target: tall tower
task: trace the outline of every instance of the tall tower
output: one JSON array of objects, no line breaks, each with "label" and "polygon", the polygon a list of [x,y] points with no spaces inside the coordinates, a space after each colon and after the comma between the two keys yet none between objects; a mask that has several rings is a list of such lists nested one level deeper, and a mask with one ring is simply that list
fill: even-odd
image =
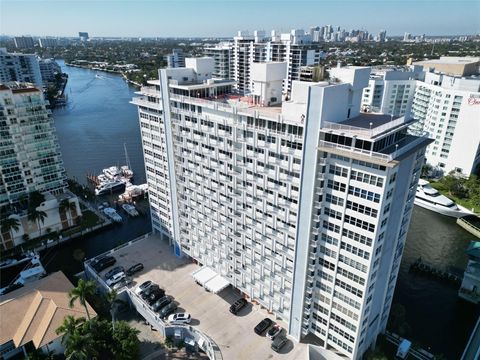
[{"label": "tall tower", "polygon": [[[154,186],[155,196],[151,206],[154,213],[159,211],[158,197],[163,197],[162,204],[169,204],[167,216],[171,236],[166,236],[177,254],[181,253],[214,270],[248,298],[256,301],[288,323],[288,333],[298,341],[309,333],[317,337],[325,354],[336,352],[350,359],[359,359],[379,333],[385,329],[411,214],[416,187],[427,142],[426,138],[407,135],[406,130],[411,123],[410,118],[360,114],[362,91],[368,82],[370,69],[357,67],[333,69],[330,74],[333,81],[316,83],[293,81],[291,99],[282,102],[280,96],[286,63],[252,63],[251,74],[254,91],[249,97],[239,98],[233,92],[234,81],[207,78],[214,70],[214,59],[186,59],[186,69],[161,69],[159,87],[142,89],[143,97],[132,101],[138,105],[144,143],[152,143],[153,147],[144,147],[148,182]],[[154,231],[167,235],[164,226],[153,221]]]}]

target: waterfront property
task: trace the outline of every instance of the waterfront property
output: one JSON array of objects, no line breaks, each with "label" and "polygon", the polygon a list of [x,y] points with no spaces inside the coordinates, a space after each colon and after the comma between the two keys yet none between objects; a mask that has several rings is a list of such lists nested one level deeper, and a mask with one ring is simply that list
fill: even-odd
[{"label": "waterfront property", "polygon": [[[127,293],[132,304],[142,316],[162,334],[169,335],[169,328],[149,306],[134,293],[135,288],[145,281],[150,280],[159,285],[167,294],[172,296],[179,307],[177,311],[190,313],[192,317],[190,325],[194,328],[193,332],[199,331],[206,339],[210,338],[213,344],[218,346],[221,356],[217,354],[214,359],[260,359],[275,358],[276,354],[270,347],[271,341],[264,336],[260,337],[254,333],[253,329],[263,318],[268,317],[278,322],[284,329],[287,325],[264,308],[251,302],[236,316],[229,312],[230,305],[236,300],[243,296],[239,291],[229,287],[217,294],[213,294],[195,283],[192,273],[201,268],[188,257],[177,258],[172,252],[171,246],[158,235],[153,234],[142,239],[104,254],[114,256],[117,261],[114,266],[123,266],[125,269],[141,261],[145,269],[131,277],[132,283],[129,287],[118,290],[120,294]],[[286,359],[306,359],[307,344],[290,342],[282,351],[281,358]],[[99,277],[87,263],[86,270],[88,276],[92,276],[105,287],[103,277],[111,268],[106,269],[100,272]]]},{"label": "waterfront property", "polygon": [[326,357],[332,357],[335,352],[352,359],[360,358],[379,333],[385,330],[408,228],[417,184],[428,139],[407,135],[407,128],[413,121],[408,117],[393,118],[389,115],[360,113],[361,93],[368,82],[370,68],[352,67],[330,69],[330,80],[317,83],[293,81],[291,95],[288,99],[281,96],[287,64],[279,62],[251,64],[251,77],[255,90],[251,96],[240,96],[234,92],[234,80],[212,78],[214,58],[186,59],[186,68],[159,70],[160,80],[141,90],[143,96],[132,101],[138,105],[151,203],[153,229],[171,241],[177,254],[185,254],[213,270],[246,296],[258,302],[288,324],[288,333],[298,342],[308,335],[316,336],[324,349]]},{"label": "waterfront property", "polygon": [[[63,354],[63,348],[61,341],[62,335],[56,333],[57,328],[63,323],[64,317],[70,315],[77,319],[81,317],[86,318],[87,314],[83,306],[76,302],[70,308],[68,293],[74,287],[62,272],[56,272],[46,277],[0,297],[0,352],[3,359],[8,359],[22,353],[26,354],[24,347],[39,349],[45,353],[52,352],[56,354]],[[87,303],[88,311],[91,317],[96,316],[95,310]]]}]

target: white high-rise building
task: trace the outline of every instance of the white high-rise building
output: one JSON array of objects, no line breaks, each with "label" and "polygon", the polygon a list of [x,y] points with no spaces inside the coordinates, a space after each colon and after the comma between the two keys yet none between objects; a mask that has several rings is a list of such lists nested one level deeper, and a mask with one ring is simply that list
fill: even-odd
[{"label": "white high-rise building", "polygon": [[5,48],[0,48],[0,82],[3,83],[13,81],[34,83],[37,87],[42,88],[43,84],[38,60],[36,55],[32,54],[8,53]]},{"label": "white high-rise building", "polygon": [[463,76],[465,77],[447,75],[430,71],[426,73],[424,82],[417,81],[411,112],[413,117],[419,121],[412,129],[412,133],[417,134],[425,132],[435,141],[427,148],[426,155],[427,163],[447,173],[454,171],[468,175],[477,171],[480,165],[480,78],[476,76]]},{"label": "white high-rise building", "polygon": [[270,36],[266,36],[264,31],[255,31],[253,37],[244,31],[240,31],[234,39],[232,46],[231,57],[231,78],[236,81],[236,89],[242,94],[250,94],[253,90],[254,85],[251,76],[251,67],[253,63],[268,62],[268,61],[279,62],[286,62],[287,66],[286,72],[284,76],[283,89],[284,94],[291,92],[292,81],[300,79],[300,68],[303,66],[319,64],[325,54],[321,50],[320,45],[312,43],[312,36],[303,30],[298,30],[294,29],[289,33],[284,33],[280,34],[273,30]]},{"label": "white high-rise building", "polygon": [[41,89],[34,87],[30,84],[14,83],[0,84],[0,118],[2,122],[2,141],[0,145],[0,196],[0,206],[14,203],[22,197],[33,191],[57,193],[62,192],[66,187],[66,177],[50,112],[46,107],[47,103],[44,99]]},{"label": "white high-rise building", "polygon": [[40,48],[55,47],[58,45],[58,41],[57,38],[41,38],[38,40]]},{"label": "white high-rise building", "polygon": [[39,58],[38,61],[40,69],[42,80],[45,83],[51,82],[55,81],[55,78],[57,74],[61,74],[61,68],[58,64],[53,58],[49,59],[43,59]]},{"label": "white high-rise building", "polygon": [[232,78],[232,59],[231,61],[232,53],[232,47],[230,43],[224,42],[225,43],[220,43],[215,46],[205,48],[204,53],[206,57],[214,58],[215,62],[213,77],[223,79],[228,78]]},{"label": "white high-rise building", "polygon": [[425,76],[422,66],[406,66],[402,67],[396,66],[379,66],[372,68],[368,85],[363,91],[362,104],[362,110],[368,112],[375,112],[393,115],[394,116],[403,116],[410,109],[417,80],[423,80]]},{"label": "white high-rise building", "polygon": [[332,81],[316,83],[293,81],[290,100],[282,102],[281,96],[287,64],[279,62],[251,63],[250,74],[254,86],[251,97],[241,98],[234,94],[235,81],[212,79],[214,59],[186,59],[186,68],[159,70],[159,81],[141,89],[142,96],[132,100],[138,106],[151,204],[153,229],[171,242],[177,254],[184,254],[213,269],[248,298],[257,301],[288,324],[288,333],[298,341],[309,333],[317,336],[327,359],[335,352],[349,359],[359,359],[386,325],[414,200],[415,192],[428,139],[406,134],[411,118],[360,113],[362,91],[368,82],[370,69],[357,67],[340,68],[331,70]]}]

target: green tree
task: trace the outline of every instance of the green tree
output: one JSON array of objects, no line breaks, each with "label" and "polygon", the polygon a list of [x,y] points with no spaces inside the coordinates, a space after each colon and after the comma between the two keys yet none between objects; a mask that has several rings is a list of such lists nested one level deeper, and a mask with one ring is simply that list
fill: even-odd
[{"label": "green tree", "polygon": [[110,307],[110,312],[112,319],[112,328],[114,332],[115,330],[115,325],[116,315],[118,308],[122,303],[123,305],[123,301],[117,298],[118,294],[116,290],[113,289],[105,295],[106,299]]},{"label": "green tree", "polygon": [[67,199],[65,199],[61,201],[59,205],[59,212],[61,213],[65,213],[65,215],[67,219],[67,224],[68,222],[68,215],[69,213],[72,220],[72,223],[75,219],[73,214],[77,215],[76,214],[76,204],[73,202],[69,202],[69,200]]},{"label": "green tree", "polygon": [[40,222],[43,226],[45,219],[46,217],[47,219],[47,213],[41,210],[37,210],[36,208],[31,208],[28,214],[27,219],[32,222],[37,224],[39,230],[39,234],[41,237],[41,227]]},{"label": "green tree", "polygon": [[116,327],[113,331],[114,346],[112,350],[115,359],[120,360],[133,360],[138,359],[139,351],[139,346],[140,342],[138,338],[140,331],[136,329],[131,327],[124,321],[118,321]]},{"label": "green tree", "polygon": [[91,334],[88,333],[84,334],[79,331],[75,331],[73,334],[68,337],[66,342],[65,351],[66,360],[89,360],[96,356],[96,352]]},{"label": "green tree", "polygon": [[3,238],[3,234],[7,234],[10,236],[10,240],[14,241],[13,240],[13,231],[18,231],[20,227],[19,228],[20,224],[18,219],[10,217],[9,217],[2,220],[1,223],[0,227],[0,231]]},{"label": "green tree", "polygon": [[167,348],[171,348],[173,345],[173,338],[170,336],[166,336],[165,339],[164,343]]},{"label": "green tree", "polygon": [[64,319],[62,325],[56,329],[57,336],[58,335],[63,334],[62,339],[62,345],[66,345],[68,337],[72,335],[77,331],[80,326],[81,325],[85,323],[85,318],[82,317],[76,318],[71,315],[67,315]]},{"label": "green tree", "polygon": [[85,280],[83,279],[79,279],[77,287],[73,288],[69,293],[69,305],[72,309],[77,299],[80,304],[84,306],[87,316],[90,328],[91,326],[91,318],[88,310],[88,306],[86,298],[91,296],[95,293],[96,285],[94,281]]},{"label": "green tree", "polygon": [[35,208],[41,205],[41,203],[45,201],[45,196],[41,193],[38,191],[34,191],[29,193],[29,207],[31,208]]}]

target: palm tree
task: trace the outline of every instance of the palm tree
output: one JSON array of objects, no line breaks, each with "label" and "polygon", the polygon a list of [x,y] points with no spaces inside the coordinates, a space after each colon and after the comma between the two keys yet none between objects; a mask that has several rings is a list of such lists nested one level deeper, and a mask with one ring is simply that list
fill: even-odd
[{"label": "palm tree", "polygon": [[124,303],[123,301],[117,298],[118,294],[116,290],[112,289],[111,291],[106,294],[106,299],[110,306],[110,313],[112,317],[112,328],[114,332],[115,330],[115,323],[118,306]]},{"label": "palm tree", "polygon": [[[19,230],[19,226],[20,224],[18,220],[19,219],[9,217],[4,219],[3,219],[0,226],[0,231],[2,235],[6,233],[10,236],[10,240],[14,241],[13,240],[13,234],[12,230],[16,232],[17,231]],[[4,246],[6,246],[5,243]]]},{"label": "palm tree", "polygon": [[62,344],[65,345],[67,341],[68,337],[72,336],[77,330],[79,326],[85,322],[85,318],[81,317],[80,318],[76,318],[71,315],[67,315],[64,319],[62,325],[58,328],[56,330],[57,335],[63,334],[62,340]]},{"label": "palm tree", "polygon": [[39,229],[39,236],[41,236],[41,228],[40,223],[44,224],[44,221],[47,216],[46,212],[45,212],[41,210],[37,210],[36,208],[34,208],[29,211],[27,219],[32,222],[36,223]]},{"label": "palm tree", "polygon": [[77,331],[68,337],[65,348],[65,352],[66,360],[88,360],[92,359],[95,353],[94,344],[91,334],[83,334]]},{"label": "palm tree", "polygon": [[88,280],[80,279],[78,283],[77,287],[73,288],[69,293],[69,305],[72,309],[77,299],[83,307],[84,305],[87,316],[90,329],[91,327],[91,318],[88,309],[88,305],[85,297],[91,296],[95,293],[96,285],[94,281]]},{"label": "palm tree", "polygon": [[[65,217],[67,221],[67,225],[70,225],[68,221],[67,209],[70,213],[71,216],[71,210],[72,212],[71,206],[72,204],[70,203],[68,199],[65,199],[61,201],[59,205],[59,212],[65,214]],[[75,206],[74,202],[73,205]],[[72,215],[71,217],[73,218]]]},{"label": "palm tree", "polygon": [[39,206],[40,206],[41,203],[45,201],[45,196],[41,193],[38,191],[34,191],[29,194],[29,207],[31,208],[35,208]]}]

